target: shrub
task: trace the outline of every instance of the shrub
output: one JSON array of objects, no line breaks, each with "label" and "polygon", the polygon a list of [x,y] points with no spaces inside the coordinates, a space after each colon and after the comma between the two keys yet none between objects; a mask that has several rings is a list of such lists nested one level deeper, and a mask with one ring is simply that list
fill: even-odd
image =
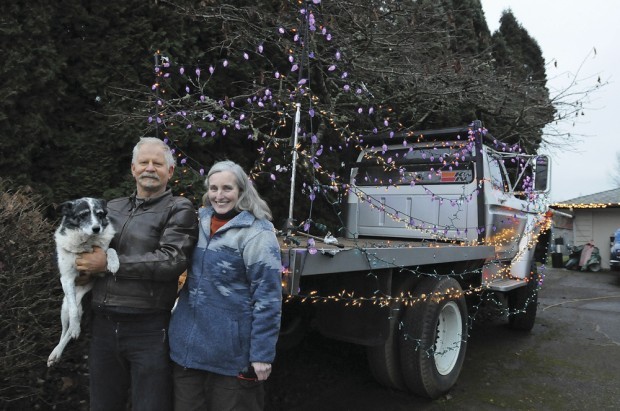
[{"label": "shrub", "polygon": [[77,397],[87,397],[87,385],[84,360],[80,353],[85,353],[86,337],[70,343],[59,365],[49,370],[46,365],[47,357],[58,341],[61,329],[59,313],[63,295],[57,273],[53,236],[54,226],[45,217],[41,200],[27,187],[13,191],[7,190],[8,182],[0,178],[0,337],[2,341],[0,355],[0,409],[78,409],[86,402]]}]

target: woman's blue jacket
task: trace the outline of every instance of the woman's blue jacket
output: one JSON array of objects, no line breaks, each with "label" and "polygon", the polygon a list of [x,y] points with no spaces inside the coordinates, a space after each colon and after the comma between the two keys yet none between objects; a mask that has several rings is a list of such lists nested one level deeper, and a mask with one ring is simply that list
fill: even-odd
[{"label": "woman's blue jacket", "polygon": [[171,360],[184,367],[210,371],[222,375],[235,376],[252,362],[273,363],[280,324],[282,295],[280,250],[273,226],[269,221],[255,218],[251,212],[243,211],[228,222],[210,237],[210,228],[213,209],[209,207],[199,209],[200,230],[198,242],[187,278],[172,316],[169,331]]}]

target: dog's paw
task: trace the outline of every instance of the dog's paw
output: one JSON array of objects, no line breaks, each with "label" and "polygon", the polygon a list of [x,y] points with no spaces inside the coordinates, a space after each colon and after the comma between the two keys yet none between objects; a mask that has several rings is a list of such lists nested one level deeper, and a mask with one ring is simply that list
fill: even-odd
[{"label": "dog's paw", "polygon": [[50,367],[54,365],[59,362],[61,353],[57,353],[57,349],[54,349],[48,358],[47,362],[47,366]]},{"label": "dog's paw", "polygon": [[80,325],[78,322],[77,324],[73,323],[69,325],[67,332],[71,339],[76,339],[79,337],[81,330]]},{"label": "dog's paw", "polygon": [[111,248],[110,248],[106,251],[107,257],[107,270],[111,272],[112,273],[116,273],[118,270],[120,266],[118,256],[115,250]]}]

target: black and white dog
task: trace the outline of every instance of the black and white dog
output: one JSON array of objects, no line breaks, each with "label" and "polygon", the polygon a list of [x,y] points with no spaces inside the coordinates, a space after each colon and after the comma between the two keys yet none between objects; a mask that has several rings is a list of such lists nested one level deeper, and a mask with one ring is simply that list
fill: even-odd
[{"label": "black and white dog", "polygon": [[78,254],[92,251],[94,245],[102,248],[107,254],[107,270],[115,274],[119,267],[119,260],[115,250],[108,248],[115,232],[107,217],[106,200],[90,198],[83,198],[63,203],[58,208],[62,216],[61,222],[55,233],[55,238],[60,279],[64,294],[61,312],[62,331],[59,343],[52,352],[47,361],[48,367],[58,362],[68,342],[78,337],[80,333],[80,324],[82,313],[81,301],[84,295],[92,289],[92,282],[81,286],[74,283],[79,274],[75,261]]}]

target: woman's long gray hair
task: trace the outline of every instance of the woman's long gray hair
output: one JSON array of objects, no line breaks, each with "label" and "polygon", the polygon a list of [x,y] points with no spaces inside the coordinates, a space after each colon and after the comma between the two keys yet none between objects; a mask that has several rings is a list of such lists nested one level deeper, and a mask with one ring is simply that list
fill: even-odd
[{"label": "woman's long gray hair", "polygon": [[236,182],[239,188],[239,198],[235,206],[236,211],[242,211],[246,210],[251,212],[257,219],[263,219],[272,220],[272,214],[269,207],[266,202],[262,199],[242,167],[232,161],[227,160],[215,163],[208,172],[205,184],[207,191],[203,197],[203,202],[205,206],[211,204],[208,198],[209,182],[209,177],[218,172],[227,171],[231,172],[235,177]]}]

